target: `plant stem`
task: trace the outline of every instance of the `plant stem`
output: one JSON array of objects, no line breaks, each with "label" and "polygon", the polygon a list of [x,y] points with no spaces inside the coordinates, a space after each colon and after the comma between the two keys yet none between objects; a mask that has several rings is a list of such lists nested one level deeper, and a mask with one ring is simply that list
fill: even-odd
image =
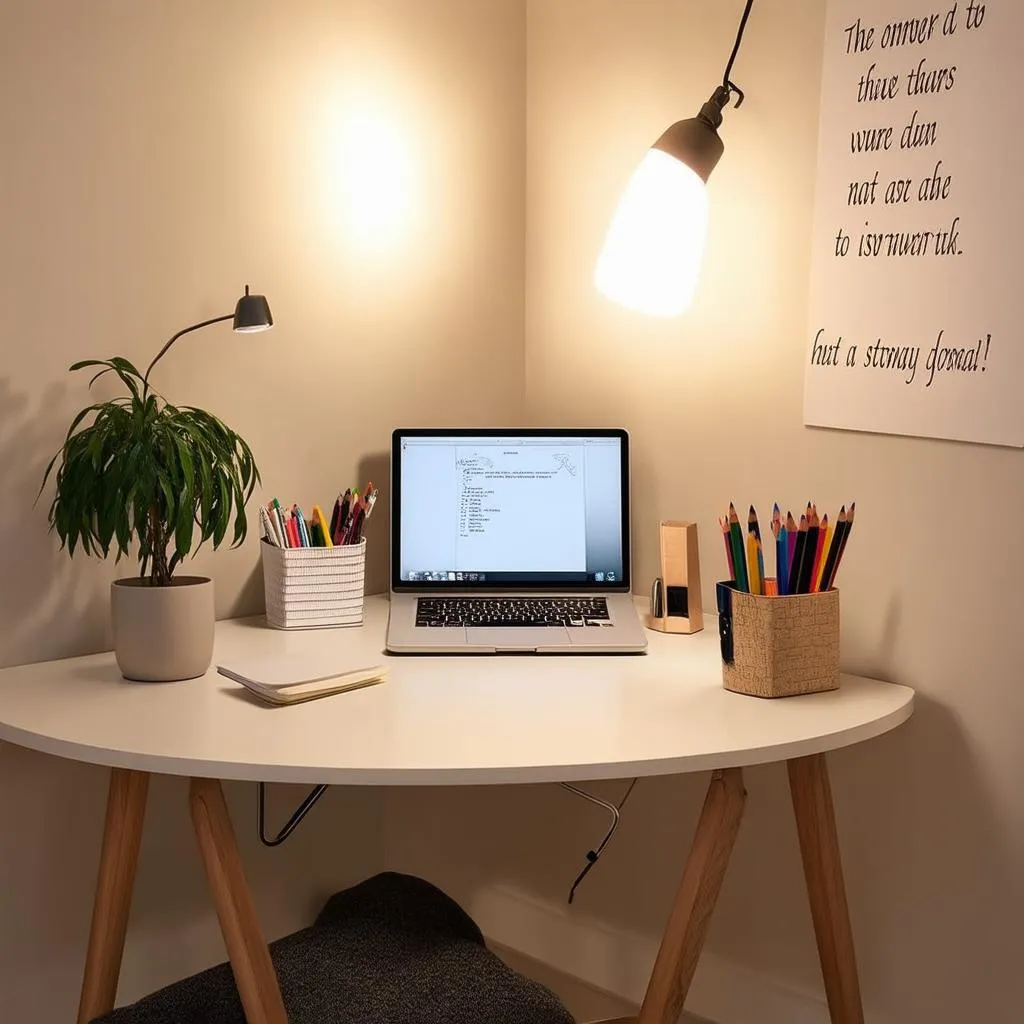
[{"label": "plant stem", "polygon": [[152,557],[150,579],[153,586],[166,586],[170,584],[170,575],[167,563],[166,547],[167,541],[157,506],[154,504],[151,508],[149,514],[149,527],[151,556]]}]

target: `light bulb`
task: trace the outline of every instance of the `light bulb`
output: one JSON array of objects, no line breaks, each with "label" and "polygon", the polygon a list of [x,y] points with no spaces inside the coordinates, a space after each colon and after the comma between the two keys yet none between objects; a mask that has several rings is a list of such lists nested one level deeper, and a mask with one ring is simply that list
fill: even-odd
[{"label": "light bulb", "polygon": [[661,149],[651,148],[628,183],[612,221],[596,267],[594,280],[598,290],[611,300],[642,313],[659,316],[678,316],[689,306],[696,287],[706,241],[708,217],[708,202],[705,182],[696,172],[680,160]]}]

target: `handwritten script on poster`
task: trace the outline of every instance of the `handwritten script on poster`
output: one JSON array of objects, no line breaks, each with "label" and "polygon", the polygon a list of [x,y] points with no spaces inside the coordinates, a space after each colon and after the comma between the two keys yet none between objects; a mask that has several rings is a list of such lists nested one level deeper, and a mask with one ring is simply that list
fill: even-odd
[{"label": "handwritten script on poster", "polygon": [[1024,44],[1024,4],[1017,0],[908,0],[896,6],[887,0],[830,0],[826,22],[807,346],[804,422],[811,425],[1024,446],[1024,146],[1016,119],[1024,78],[1017,55]]}]

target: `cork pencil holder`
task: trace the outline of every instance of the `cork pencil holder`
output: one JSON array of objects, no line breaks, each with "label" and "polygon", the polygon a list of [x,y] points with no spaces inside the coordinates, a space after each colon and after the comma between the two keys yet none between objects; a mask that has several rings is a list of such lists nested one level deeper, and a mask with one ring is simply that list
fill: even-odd
[{"label": "cork pencil holder", "polygon": [[718,582],[717,590],[724,687],[733,692],[762,697],[783,697],[838,689],[840,684],[839,653],[840,602],[838,589],[832,589],[826,592],[785,596],[760,596],[736,590],[733,582]]}]

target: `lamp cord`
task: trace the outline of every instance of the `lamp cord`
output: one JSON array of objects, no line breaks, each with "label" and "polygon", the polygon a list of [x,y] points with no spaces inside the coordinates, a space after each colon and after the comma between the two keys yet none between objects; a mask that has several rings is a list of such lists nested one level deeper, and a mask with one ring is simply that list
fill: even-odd
[{"label": "lamp cord", "polygon": [[740,47],[744,32],[754,0],[746,0],[745,8],[741,18],[737,34],[732,51],[728,60],[723,77],[723,87],[730,92],[735,92],[739,97],[736,103],[736,107],[740,106],[744,97],[743,91],[736,86],[731,80],[732,69]]},{"label": "lamp cord", "polygon": [[568,903],[572,904],[577,889],[596,862],[618,827],[621,811],[633,790],[637,780],[635,777],[630,783],[625,793],[617,805],[604,800],[567,782],[559,783],[564,789],[597,805],[602,807],[610,813],[612,817],[611,824],[604,837],[597,847],[588,851],[586,855],[587,862],[578,874],[573,882],[568,895]]}]

